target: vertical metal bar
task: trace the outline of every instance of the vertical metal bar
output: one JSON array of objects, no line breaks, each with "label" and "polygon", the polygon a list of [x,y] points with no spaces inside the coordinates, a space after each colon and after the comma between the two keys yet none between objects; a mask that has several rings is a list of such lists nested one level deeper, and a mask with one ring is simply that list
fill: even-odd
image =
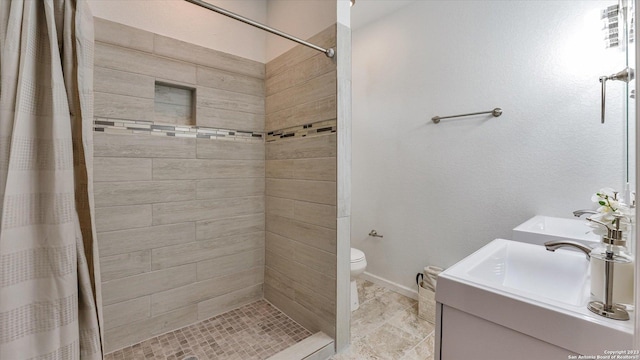
[{"label": "vertical metal bar", "polygon": [[605,282],[605,287],[604,310],[610,312],[611,312],[613,307],[613,302],[614,266],[614,260],[612,251],[606,251],[605,264],[605,270],[604,274]]},{"label": "vertical metal bar", "polygon": [[606,76],[604,76],[599,78],[599,79],[601,83],[601,124],[605,124],[605,112],[606,92],[606,82],[609,78]]}]

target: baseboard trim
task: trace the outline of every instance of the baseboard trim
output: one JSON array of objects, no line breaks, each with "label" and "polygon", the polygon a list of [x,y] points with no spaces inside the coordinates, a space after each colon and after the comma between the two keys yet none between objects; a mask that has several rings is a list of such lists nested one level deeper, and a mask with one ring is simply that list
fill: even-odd
[{"label": "baseboard trim", "polygon": [[417,300],[418,298],[418,291],[414,289],[409,288],[399,284],[383,278],[365,271],[360,277],[371,282],[408,297]]}]

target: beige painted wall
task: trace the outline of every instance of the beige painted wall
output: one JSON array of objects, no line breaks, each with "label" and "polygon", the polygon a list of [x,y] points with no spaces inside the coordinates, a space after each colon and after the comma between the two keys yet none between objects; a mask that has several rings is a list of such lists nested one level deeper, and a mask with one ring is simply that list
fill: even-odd
[{"label": "beige painted wall", "polygon": [[[318,0],[306,0],[302,1],[282,0],[267,0],[267,24],[275,28],[288,33],[302,39],[307,39],[322,31],[336,22],[336,1]],[[298,45],[288,40],[275,36],[268,35],[266,39],[266,46],[265,63],[273,60],[287,51]]]},{"label": "beige painted wall", "polygon": [[[187,2],[183,0],[88,0],[94,16],[169,37],[261,62],[265,63],[266,39],[269,35],[265,32]],[[241,1],[235,0],[206,0],[210,3],[263,23],[267,22],[267,0],[260,0]]]},{"label": "beige painted wall", "polygon": [[[94,16],[145,30],[151,32],[265,63],[272,60],[294,47],[295,43],[210,11],[182,0],[88,0]],[[336,2],[324,0],[306,0],[302,1],[284,0],[206,0],[212,4],[285,32],[302,39],[308,38],[336,22]]]}]

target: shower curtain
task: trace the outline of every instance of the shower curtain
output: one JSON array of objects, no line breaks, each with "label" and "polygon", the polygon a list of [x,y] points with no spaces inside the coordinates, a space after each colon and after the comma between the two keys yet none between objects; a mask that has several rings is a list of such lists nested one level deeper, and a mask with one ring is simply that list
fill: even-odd
[{"label": "shower curtain", "polygon": [[100,320],[100,296],[95,229],[93,225],[92,171],[93,61],[93,19],[84,0],[0,0],[0,359],[102,359]]}]

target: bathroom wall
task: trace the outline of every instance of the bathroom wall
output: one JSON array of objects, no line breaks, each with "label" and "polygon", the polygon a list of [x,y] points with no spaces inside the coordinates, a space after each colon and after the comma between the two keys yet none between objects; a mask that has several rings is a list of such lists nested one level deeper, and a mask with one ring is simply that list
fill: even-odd
[{"label": "bathroom wall", "polygon": [[[164,0],[160,1],[138,0],[88,0],[94,16],[127,25],[158,34],[249,59],[265,63],[266,40],[269,35],[265,32],[182,0]],[[232,0],[207,0],[207,2],[263,23],[267,22],[267,0],[242,1]]]},{"label": "bathroom wall", "polygon": [[[111,351],[210,317],[263,296],[265,204],[264,88],[265,64],[223,53],[108,21],[96,19],[95,80],[95,188],[96,222],[100,255],[107,353]],[[193,88],[191,103],[195,108],[193,128],[173,119],[185,114],[184,108],[175,104],[185,93],[184,88]],[[157,92],[153,84],[157,81],[181,86],[176,89]]]},{"label": "bathroom wall", "polygon": [[[301,39],[307,39],[316,34],[327,27],[336,23],[336,3],[343,0],[330,1],[322,0],[309,0],[301,1],[279,0],[267,0],[267,25],[295,36]],[[266,41],[266,63],[298,45],[296,43],[276,36],[267,36]]]},{"label": "bathroom wall", "polygon": [[[592,207],[591,194],[605,186],[622,189],[624,173],[624,126],[621,112],[623,83],[608,83],[607,122],[600,125],[600,90],[598,77],[616,72],[624,67],[621,49],[603,49],[599,11],[616,1],[578,1],[549,3],[545,1],[417,1],[353,31],[353,163],[352,246],[360,248],[367,254],[369,274],[409,290],[415,289],[415,274],[428,264],[448,267],[495,238],[511,236],[511,229],[536,214],[570,217],[573,210]],[[437,125],[430,122],[431,117],[490,110],[499,106],[505,111],[499,119],[485,116],[446,120]],[[356,17],[361,6],[368,6],[364,0],[352,8],[352,16]],[[366,235],[374,228],[385,238],[371,238]]]},{"label": "bathroom wall", "polygon": [[[88,0],[95,17],[106,19],[184,41],[265,63],[272,60],[297,45],[295,43],[207,10],[182,0],[165,0],[151,3],[147,0]],[[306,39],[336,22],[336,1],[316,0],[295,1],[285,0],[252,0],[248,1],[226,0],[206,0],[210,3],[293,35],[302,39]]]},{"label": "bathroom wall", "polygon": [[[266,199],[266,259],[264,292],[265,298],[284,311],[295,320],[312,331],[323,331],[330,336],[335,335],[336,279],[336,152],[336,67],[333,60],[314,50],[301,46],[297,46],[266,64]],[[325,47],[334,47],[336,42],[336,29],[334,24],[311,38],[312,43]]]}]

